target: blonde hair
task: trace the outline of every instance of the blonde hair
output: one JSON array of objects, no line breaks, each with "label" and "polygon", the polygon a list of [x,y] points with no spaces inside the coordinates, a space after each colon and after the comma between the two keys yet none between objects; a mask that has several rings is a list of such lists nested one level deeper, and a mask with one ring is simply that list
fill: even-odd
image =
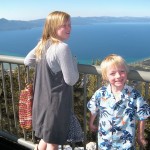
[{"label": "blonde hair", "polygon": [[129,69],[125,61],[121,56],[115,54],[111,54],[109,55],[105,58],[104,59],[101,64],[100,67],[103,80],[105,81],[109,80],[107,78],[107,71],[108,67],[113,66],[117,66],[115,67],[123,65],[124,66],[127,73],[129,72]]},{"label": "blonde hair", "polygon": [[43,30],[42,36],[40,41],[39,42],[36,50],[35,53],[37,59],[40,59],[42,54],[42,51],[46,44],[49,39],[51,44],[58,43],[59,43],[59,41],[57,35],[57,29],[67,21],[70,20],[70,15],[64,12],[59,11],[55,11],[51,13],[47,16]]}]

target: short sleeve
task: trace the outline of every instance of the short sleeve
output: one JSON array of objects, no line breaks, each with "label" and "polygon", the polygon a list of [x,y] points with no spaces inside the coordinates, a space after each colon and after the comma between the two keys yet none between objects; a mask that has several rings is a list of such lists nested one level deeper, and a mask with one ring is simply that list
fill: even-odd
[{"label": "short sleeve", "polygon": [[98,114],[100,106],[100,101],[101,97],[100,90],[97,90],[87,104],[87,108],[89,109],[91,113],[96,115],[97,114]]},{"label": "short sleeve", "polygon": [[137,116],[137,119],[140,120],[144,120],[148,118],[149,116],[150,118],[150,107],[146,101],[147,100],[144,100],[140,95],[137,99],[137,114],[136,112]]}]

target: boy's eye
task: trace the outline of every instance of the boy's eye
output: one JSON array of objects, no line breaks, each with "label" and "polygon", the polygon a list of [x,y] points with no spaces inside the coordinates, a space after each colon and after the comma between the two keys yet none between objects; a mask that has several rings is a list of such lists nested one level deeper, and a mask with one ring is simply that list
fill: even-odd
[{"label": "boy's eye", "polygon": [[115,73],[110,73],[110,75],[115,75]]}]

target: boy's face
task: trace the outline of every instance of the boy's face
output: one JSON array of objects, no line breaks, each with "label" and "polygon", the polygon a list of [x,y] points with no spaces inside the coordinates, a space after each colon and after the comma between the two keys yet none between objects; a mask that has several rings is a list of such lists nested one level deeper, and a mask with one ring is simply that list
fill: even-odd
[{"label": "boy's face", "polygon": [[112,91],[114,87],[115,92],[116,90],[118,91],[122,91],[122,90],[127,79],[127,73],[125,68],[126,67],[122,65],[114,66],[115,65],[108,67],[107,70],[107,77],[108,81],[111,85],[112,87]]}]

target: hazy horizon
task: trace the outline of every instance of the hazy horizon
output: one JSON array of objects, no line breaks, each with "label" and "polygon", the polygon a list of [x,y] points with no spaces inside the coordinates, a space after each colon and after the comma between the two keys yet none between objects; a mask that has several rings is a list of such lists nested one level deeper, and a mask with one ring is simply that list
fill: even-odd
[{"label": "hazy horizon", "polygon": [[39,19],[42,18],[46,18],[46,17],[50,12],[58,10],[60,11],[64,11],[68,13],[73,17],[79,17],[77,16],[84,17],[89,17],[106,16],[119,17],[123,16],[140,17],[150,17],[150,1],[148,0],[127,0],[123,1],[117,0],[93,0],[95,1],[87,0],[75,0],[77,1],[71,0],[64,0],[58,1],[44,0],[46,1],[40,0],[28,0],[24,1],[16,0],[11,1],[9,0],[4,0],[6,1],[1,1],[0,10],[0,18],[5,18],[9,20],[22,20],[26,21]]}]

